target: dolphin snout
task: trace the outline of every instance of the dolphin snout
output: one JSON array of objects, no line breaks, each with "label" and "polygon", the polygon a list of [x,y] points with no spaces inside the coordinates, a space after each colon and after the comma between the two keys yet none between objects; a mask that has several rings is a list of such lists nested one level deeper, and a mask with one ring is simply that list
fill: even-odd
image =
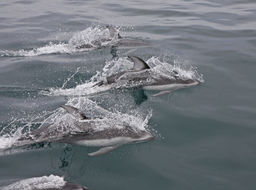
[{"label": "dolphin snout", "polygon": [[145,140],[150,141],[150,140],[154,140],[155,138],[151,133],[147,132]]},{"label": "dolphin snout", "polygon": [[194,81],[198,84],[196,85],[203,83],[199,80],[197,79]]}]

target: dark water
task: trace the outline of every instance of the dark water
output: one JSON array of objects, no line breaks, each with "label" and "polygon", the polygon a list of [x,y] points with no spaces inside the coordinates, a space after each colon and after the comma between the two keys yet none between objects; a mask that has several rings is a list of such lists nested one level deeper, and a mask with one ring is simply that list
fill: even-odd
[{"label": "dark water", "polygon": [[[87,186],[91,189],[185,189],[256,189],[255,179],[256,173],[256,128],[255,124],[256,104],[255,98],[256,90],[255,84],[256,16],[256,2],[248,0],[214,0],[202,1],[198,0],[188,1],[183,0],[167,1],[93,1],[65,0],[48,1],[11,0],[0,2],[0,112],[1,128],[5,128],[15,119],[28,117],[54,110],[67,101],[65,96],[45,96],[38,93],[43,89],[62,87],[63,83],[80,68],[77,74],[69,81],[70,88],[82,83],[103,68],[105,60],[111,59],[110,48],[105,48],[89,52],[61,53],[31,56],[15,56],[13,52],[38,48],[54,43],[66,42],[76,33],[94,25],[107,25],[121,26],[121,34],[147,40],[154,44],[150,47],[118,49],[119,56],[125,56],[130,53],[145,58],[164,56],[176,57],[197,68],[204,75],[205,83],[193,88],[177,91],[169,95],[149,99],[141,104],[139,109],[153,109],[153,114],[148,124],[158,133],[156,140],[144,144],[128,145],[100,157],[88,157],[87,153],[93,149],[72,145],[53,145],[49,148],[38,149],[15,154],[1,155],[0,160],[0,184],[6,184],[12,180],[53,174],[63,176],[71,182]],[[118,106],[124,109],[128,108],[126,104]]]}]

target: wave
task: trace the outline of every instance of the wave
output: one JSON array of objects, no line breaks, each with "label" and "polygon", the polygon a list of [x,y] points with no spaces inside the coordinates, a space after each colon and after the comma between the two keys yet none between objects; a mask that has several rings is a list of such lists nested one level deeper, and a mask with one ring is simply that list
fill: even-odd
[{"label": "wave", "polygon": [[61,189],[69,187],[69,189],[82,189],[82,187],[80,186],[71,184],[64,180],[64,177],[60,177],[55,175],[48,175],[50,176],[35,177],[21,180],[4,187],[0,188],[3,190],[32,190],[36,189],[40,190],[53,189]]}]

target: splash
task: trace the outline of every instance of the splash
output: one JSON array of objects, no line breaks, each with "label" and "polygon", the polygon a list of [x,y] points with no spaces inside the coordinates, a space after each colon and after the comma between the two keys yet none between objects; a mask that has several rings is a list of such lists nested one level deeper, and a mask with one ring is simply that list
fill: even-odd
[{"label": "splash", "polygon": [[[133,109],[133,114],[130,114],[122,113],[118,111],[113,111],[113,112],[103,108],[93,101],[87,98],[83,97],[78,97],[80,98],[73,98],[68,100],[67,104],[80,109],[80,110],[84,110],[84,113],[90,118],[92,118],[91,121],[96,121],[95,123],[96,125],[94,129],[100,131],[110,127],[117,128],[122,128],[129,125],[131,127],[135,130],[138,129],[142,130],[146,130],[148,127],[148,122],[152,115],[152,114],[151,110],[144,118],[144,116],[141,112],[134,110]],[[58,119],[59,121],[58,117],[54,116],[53,119]],[[63,117],[62,120],[64,119]],[[56,122],[55,120],[54,123]]]},{"label": "splash", "polygon": [[64,187],[67,182],[65,181],[63,177],[55,176],[56,175],[51,175],[49,176],[37,177],[21,180],[12,184],[9,185],[2,188],[2,190],[26,190],[43,189],[62,189],[62,187]]},{"label": "splash", "polygon": [[3,150],[11,148],[15,143],[18,139],[19,137],[19,135],[13,136],[6,135],[1,137],[0,138],[0,150]]},{"label": "splash", "polygon": [[94,85],[98,84],[95,82],[91,82],[89,81],[84,84],[80,85],[79,85],[74,88],[67,89],[63,88],[50,88],[48,91],[46,90],[41,91],[40,94],[48,96],[74,96],[72,97],[87,95],[92,95],[97,93],[104,92],[111,89],[111,87],[110,86],[100,87]]},{"label": "splash", "polygon": [[75,52],[75,49],[68,44],[64,43],[60,43],[56,44],[52,42],[50,42],[50,43],[42,47],[31,49],[33,50],[27,50],[23,49],[15,51],[11,50],[0,50],[0,56],[3,57],[29,57],[43,55],[49,54],[66,53],[71,53]]},{"label": "splash", "polygon": [[80,47],[95,48],[107,46],[112,44],[117,40],[118,36],[118,29],[116,28],[114,28],[114,34],[111,34],[110,30],[108,28],[99,26],[95,26],[97,27],[90,27],[80,32],[75,33],[71,39],[69,40],[68,44],[73,47],[80,48]]},{"label": "splash", "polygon": [[16,51],[12,50],[0,50],[0,57],[29,57],[42,55],[53,54],[61,54],[63,53],[70,54],[83,51],[88,51],[102,47],[109,46],[116,43],[118,38],[118,33],[119,29],[115,26],[114,35],[110,33],[109,29],[105,27],[101,26],[93,26],[95,27],[90,27],[84,30],[79,32],[75,32],[72,37],[67,41],[69,42],[60,42],[56,43],[52,42],[44,46],[36,48],[30,49],[31,50],[21,49]]},{"label": "splash", "polygon": [[50,115],[55,112],[46,111],[36,115],[27,115],[26,117],[18,118],[12,118],[10,122],[6,125],[3,125],[3,126],[0,131],[0,151],[4,151],[13,147],[17,142],[19,138],[26,134],[28,134],[33,130],[44,123],[45,118],[49,115]]},{"label": "splash", "polygon": [[198,73],[198,72],[197,68],[191,65],[186,65],[181,62],[178,60],[174,60],[172,64],[162,61],[161,61],[159,57],[151,57],[147,62],[147,63],[152,69],[153,74],[160,76],[164,76],[171,79],[174,78],[174,72],[175,70],[179,78],[184,80],[189,79],[200,81],[202,83],[204,82],[203,75]]},{"label": "splash", "polygon": [[[126,59],[128,58],[120,58],[116,61],[107,61],[106,64],[103,69],[103,72],[98,72],[89,80],[84,83],[85,84],[78,85],[74,88],[67,89],[63,87],[66,86],[66,80],[63,84],[61,88],[51,88],[47,91],[45,90],[40,92],[40,94],[44,95],[53,96],[72,96],[77,97],[75,96],[91,95],[95,95],[93,94],[104,92],[109,90],[115,86],[110,86],[112,85],[106,86],[99,86],[97,85],[98,81],[105,80],[106,77],[126,70],[130,68],[131,64],[132,63]],[[120,86],[116,86],[117,89]],[[78,72],[74,73],[75,74]]]},{"label": "splash", "polygon": [[[204,82],[203,75],[198,73],[197,68],[192,66],[188,66],[176,61],[171,64],[167,62],[161,61],[159,57],[152,57],[146,61],[151,68],[148,73],[144,72],[145,78],[147,80],[130,83],[129,80],[119,80],[118,83],[115,83],[107,85],[98,86],[97,83],[100,81],[105,81],[107,77],[132,69],[133,64],[130,60],[125,57],[122,57],[114,60],[107,61],[102,71],[103,72],[97,72],[91,79],[87,81],[83,84],[78,85],[74,88],[67,89],[63,88],[52,88],[48,91],[40,92],[45,95],[56,96],[74,96],[93,95],[97,93],[101,93],[110,89],[127,88],[137,87],[143,85],[149,84],[159,77],[164,77],[168,78],[173,79],[178,76],[180,79],[185,80],[189,79],[196,80],[200,82]],[[143,73],[140,75],[143,76]],[[174,72],[176,73],[174,76]]]}]

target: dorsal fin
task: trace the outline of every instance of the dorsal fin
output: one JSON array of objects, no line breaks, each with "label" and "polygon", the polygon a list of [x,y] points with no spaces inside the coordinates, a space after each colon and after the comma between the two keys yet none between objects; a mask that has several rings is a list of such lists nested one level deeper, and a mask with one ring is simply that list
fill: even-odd
[{"label": "dorsal fin", "polygon": [[150,69],[150,68],[146,62],[142,59],[136,56],[128,56],[129,59],[133,62],[134,62],[134,65],[132,70],[136,71],[140,71],[146,69]]},{"label": "dorsal fin", "polygon": [[116,32],[118,31],[113,27],[114,26],[108,25],[105,27],[109,30],[110,34],[110,37],[113,38],[114,38],[117,33],[119,40],[121,38],[120,34]]},{"label": "dorsal fin", "polygon": [[83,120],[88,119],[90,118],[87,117],[86,116],[83,112],[76,108],[72,106],[68,105],[61,105],[60,107],[64,108],[68,113],[76,117],[78,117]]}]

